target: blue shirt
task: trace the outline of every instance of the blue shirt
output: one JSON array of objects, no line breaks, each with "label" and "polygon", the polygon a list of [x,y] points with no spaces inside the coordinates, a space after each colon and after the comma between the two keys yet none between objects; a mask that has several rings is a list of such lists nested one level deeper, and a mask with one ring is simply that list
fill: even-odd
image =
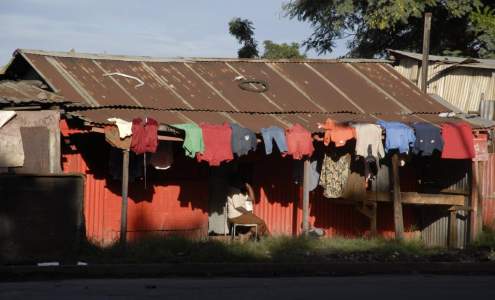
[{"label": "blue shirt", "polygon": [[398,149],[400,153],[408,153],[411,146],[415,143],[416,137],[415,137],[413,129],[406,125],[402,123],[398,122],[392,122],[378,121],[377,124],[383,127],[386,131],[385,150],[387,152],[392,149]]}]

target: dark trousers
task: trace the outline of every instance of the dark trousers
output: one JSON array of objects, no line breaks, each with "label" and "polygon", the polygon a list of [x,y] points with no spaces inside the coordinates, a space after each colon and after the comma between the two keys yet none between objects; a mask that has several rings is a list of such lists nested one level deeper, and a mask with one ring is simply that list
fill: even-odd
[{"label": "dark trousers", "polygon": [[[270,233],[265,222],[262,219],[255,215],[251,212],[246,212],[248,213],[243,213],[241,216],[231,219],[228,220],[230,224],[257,224],[258,226],[258,234],[261,236],[266,236],[270,235]],[[253,233],[255,232],[255,228],[254,227],[250,229]]]}]

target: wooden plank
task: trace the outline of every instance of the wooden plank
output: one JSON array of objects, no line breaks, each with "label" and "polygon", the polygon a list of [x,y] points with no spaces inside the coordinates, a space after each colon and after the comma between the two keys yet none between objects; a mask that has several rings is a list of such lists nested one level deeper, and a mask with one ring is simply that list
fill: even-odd
[{"label": "wooden plank", "polygon": [[427,94],[428,72],[430,41],[431,24],[432,12],[426,12],[424,18],[424,23],[423,42],[422,65],[421,89],[424,94]]},{"label": "wooden plank", "polygon": [[128,185],[129,163],[129,150],[123,150],[122,179],[122,189],[121,193],[122,195],[121,216],[120,239],[120,244],[123,248],[126,244],[127,222],[128,195]]},{"label": "wooden plank", "polygon": [[[183,141],[183,139],[181,138],[168,136],[158,135],[158,140],[163,141]],[[104,133],[104,129],[102,128],[96,127],[92,127],[91,130],[93,132],[100,133]]]},{"label": "wooden plank", "polygon": [[451,248],[456,248],[457,246],[457,233],[458,229],[457,222],[457,212],[456,210],[452,210],[450,211],[449,220],[449,226],[448,243],[448,247]]},{"label": "wooden plank", "polygon": [[[463,195],[437,194],[428,194],[412,192],[401,192],[401,200],[402,204],[430,205],[439,205],[460,206],[464,206],[465,196]],[[391,197],[390,193],[384,192],[367,192],[367,198],[369,201],[386,202],[391,201]]]},{"label": "wooden plank", "polygon": [[403,216],[401,198],[400,186],[399,169],[399,157],[398,153],[394,153],[391,158],[392,162],[392,169],[391,167],[392,176],[391,176],[393,183],[393,197],[394,219],[394,223],[395,239],[403,239],[404,235],[404,231]]},{"label": "wooden plank", "polygon": [[309,231],[309,193],[310,177],[309,179],[310,173],[310,163],[309,159],[305,159],[304,161],[303,180],[303,214],[302,218],[303,224],[303,234],[307,234]]}]

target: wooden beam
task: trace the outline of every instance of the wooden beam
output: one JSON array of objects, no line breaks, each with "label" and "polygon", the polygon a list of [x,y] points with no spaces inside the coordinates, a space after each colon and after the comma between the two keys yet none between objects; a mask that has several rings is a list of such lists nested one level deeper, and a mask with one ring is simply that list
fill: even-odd
[{"label": "wooden beam", "polygon": [[403,216],[401,198],[400,186],[399,171],[399,153],[394,153],[391,158],[392,162],[392,167],[391,169],[392,173],[391,177],[393,181],[393,201],[394,215],[394,219],[395,239],[403,239],[404,235],[404,231]]},{"label": "wooden beam", "polygon": [[[167,136],[158,135],[158,140],[163,141],[183,141],[183,139],[182,138]],[[91,130],[93,132],[100,133],[104,133],[104,129],[102,128],[96,127],[92,127]]]},{"label": "wooden beam", "polygon": [[472,208],[470,219],[470,241],[472,242],[476,240],[481,232],[482,228],[482,194],[480,182],[479,171],[480,167],[479,162],[472,162],[471,175],[471,190],[470,205]]},{"label": "wooden beam", "polygon": [[121,193],[122,197],[121,212],[121,216],[120,239],[120,244],[123,248],[126,244],[127,222],[128,195],[128,185],[129,163],[129,150],[123,150],[122,177],[122,189]]},{"label": "wooden beam", "polygon": [[307,234],[309,231],[309,196],[310,174],[310,163],[309,159],[305,159],[304,161],[303,180],[303,213],[302,220],[303,234]]},{"label": "wooden beam", "polygon": [[457,248],[457,233],[458,229],[457,222],[457,212],[456,210],[452,210],[450,211],[449,220],[449,226],[448,243],[448,247],[451,248]]},{"label": "wooden beam", "polygon": [[428,12],[429,13],[425,13],[424,20],[423,44],[422,63],[422,67],[421,88],[422,92],[426,94],[427,92],[428,72],[429,54],[430,42],[431,22],[432,14]]},{"label": "wooden beam", "polygon": [[[401,192],[401,203],[404,204],[427,205],[439,205],[460,206],[464,206],[465,199],[464,195],[435,194],[428,194],[413,192]],[[391,202],[391,197],[390,193],[384,192],[367,192],[367,198],[369,201],[386,202]]]}]

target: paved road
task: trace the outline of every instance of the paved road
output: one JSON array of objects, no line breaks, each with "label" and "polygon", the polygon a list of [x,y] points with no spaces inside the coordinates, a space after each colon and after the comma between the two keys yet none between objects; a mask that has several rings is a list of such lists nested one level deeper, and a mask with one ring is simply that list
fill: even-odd
[{"label": "paved road", "polygon": [[0,299],[159,299],[199,299],[203,300],[216,299],[252,300],[273,299],[302,299],[307,300],[311,297],[319,297],[319,299],[385,299],[403,300],[407,299],[422,300],[433,299],[437,300],[444,299],[448,296],[449,300],[458,299],[495,299],[495,276],[418,276],[372,276],[350,277],[262,278],[234,278],[188,279],[179,278],[171,279],[103,279],[81,280],[0,283]]}]

